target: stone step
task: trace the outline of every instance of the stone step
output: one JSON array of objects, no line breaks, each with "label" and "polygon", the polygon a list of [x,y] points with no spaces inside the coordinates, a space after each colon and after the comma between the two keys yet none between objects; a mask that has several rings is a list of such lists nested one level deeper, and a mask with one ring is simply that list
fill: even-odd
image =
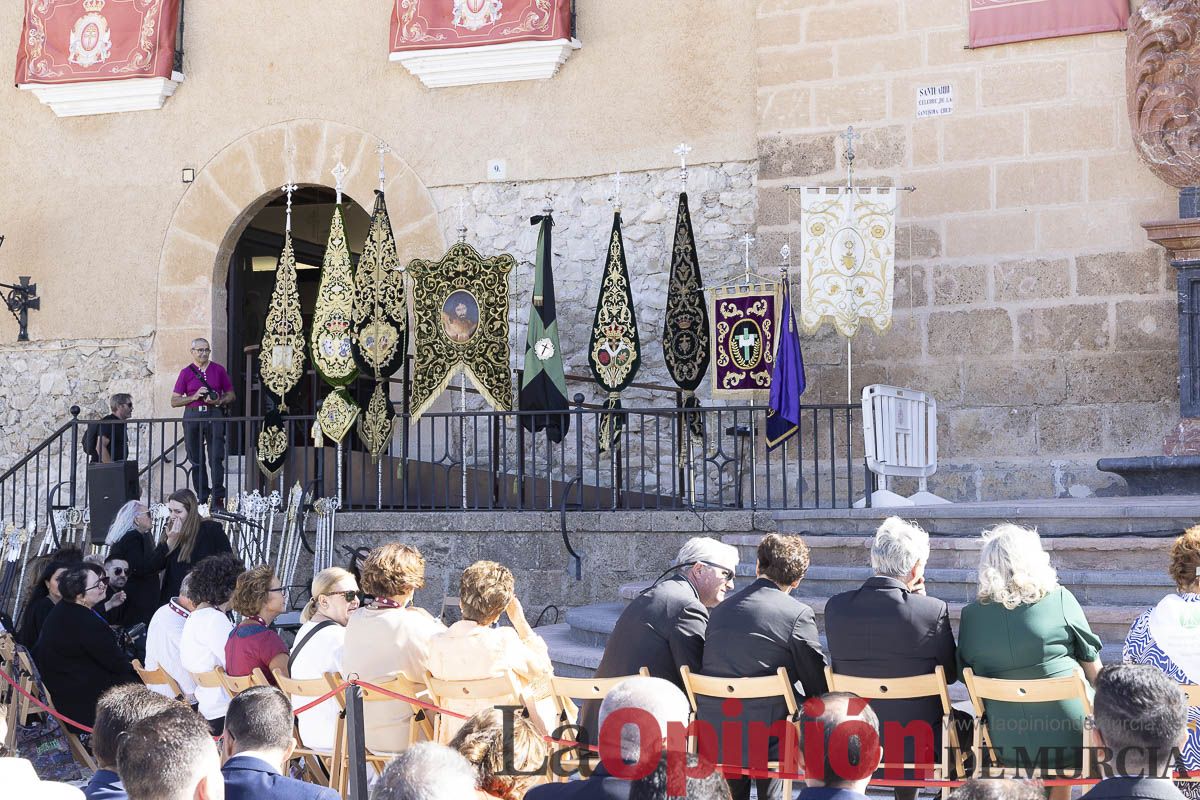
[{"label": "stone step", "polygon": [[[1142,571],[1153,580],[1165,575],[1172,537],[1043,538],[1042,545],[1050,555],[1052,565],[1058,570],[1107,570],[1118,566],[1121,570]],[[811,531],[791,530],[780,521],[780,531],[804,535],[811,552],[811,561],[814,566],[865,566],[869,564],[869,553],[876,519],[873,526],[861,533],[835,533],[813,535]],[[977,534],[967,537],[950,537],[930,536],[929,569],[978,569],[981,541]],[[763,534],[730,534],[722,537],[723,542],[739,547],[741,562],[753,566],[756,556],[756,548]]]},{"label": "stone step", "polygon": [[581,644],[572,637],[570,627],[566,622],[554,625],[538,627],[534,631],[546,641],[555,674],[562,677],[583,678],[591,678],[599,664],[604,651],[604,644],[594,645]]},{"label": "stone step", "polygon": [[808,531],[813,534],[870,535],[881,520],[893,514],[915,521],[932,534],[965,537],[976,536],[982,530],[1005,521],[1037,529],[1044,534],[1058,535],[1113,536],[1180,530],[1200,519],[1200,495],[1148,497],[1096,497],[977,502],[897,508],[839,509],[815,509],[780,511],[773,513],[778,525],[792,532]]},{"label": "stone step", "polygon": [[[1059,582],[1073,593],[1081,605],[1099,604],[1120,605],[1154,605],[1165,595],[1174,591],[1174,582],[1164,573],[1159,576],[1136,570],[1101,571],[1097,570],[1061,569],[1058,573]],[[802,584],[804,595],[829,597],[842,592],[857,589],[874,573],[867,566],[815,565],[810,567]],[[977,569],[927,569],[925,575],[928,593],[947,601],[969,602],[977,596]],[[753,580],[754,565],[743,561],[738,566],[739,582]]]}]

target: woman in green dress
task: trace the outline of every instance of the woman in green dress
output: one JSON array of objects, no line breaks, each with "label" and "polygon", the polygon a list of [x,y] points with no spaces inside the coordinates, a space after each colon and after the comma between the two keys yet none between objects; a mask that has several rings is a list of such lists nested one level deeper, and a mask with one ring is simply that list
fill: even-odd
[{"label": "woman in green dress", "polygon": [[[1005,679],[1036,679],[1068,676],[1082,671],[1088,683],[1093,685],[1101,667],[1099,638],[1093,633],[1074,595],[1058,584],[1056,573],[1035,531],[1004,523],[984,533],[979,570],[977,600],[962,610],[957,656],[960,668],[970,667],[978,676]],[[1016,748],[1022,747],[1028,755],[1025,763],[1037,763],[1044,752],[1049,769],[1077,769],[1082,762],[1081,741],[1085,712],[1079,700],[1030,704],[989,702],[986,709],[991,740],[1005,766],[1018,766]],[[1069,787],[1056,787],[1050,791],[1051,800],[1069,797]]]}]

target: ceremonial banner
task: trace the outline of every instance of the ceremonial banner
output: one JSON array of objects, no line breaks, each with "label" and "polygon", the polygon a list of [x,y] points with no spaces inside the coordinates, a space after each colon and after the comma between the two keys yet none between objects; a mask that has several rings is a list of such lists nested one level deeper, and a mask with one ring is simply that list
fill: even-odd
[{"label": "ceremonial banner", "polygon": [[377,381],[386,379],[403,366],[407,355],[407,329],[408,315],[403,273],[401,269],[383,192],[377,190],[369,232],[359,261],[354,283],[352,351],[355,360],[361,370],[374,376]]},{"label": "ceremonial banner", "polygon": [[721,287],[714,290],[713,305],[714,334],[713,339],[713,396],[718,397],[746,397],[754,392],[769,389],[776,348],[778,309],[776,284],[761,284],[738,287]]},{"label": "ceremonial banner", "polygon": [[59,84],[153,77],[170,78],[173,69],[180,5],[179,0],[24,0],[25,12],[16,65],[15,84]]},{"label": "ceremonial banner", "polygon": [[[340,443],[353,427],[355,421],[359,415],[360,410],[344,388],[337,388],[326,396],[317,412],[317,424],[321,433],[336,443]],[[322,442],[318,442],[317,447],[322,446]]]},{"label": "ceremonial banner", "polygon": [[395,414],[387,392],[387,382],[377,382],[370,398],[366,411],[358,418],[358,436],[367,448],[373,462],[377,462],[391,442],[395,420]]},{"label": "ceremonial banner", "polygon": [[[667,295],[663,337],[663,351],[668,370],[675,383],[685,390],[684,407],[698,409],[700,405],[694,394],[708,369],[711,357],[709,319],[703,294],[703,283],[698,262],[687,196],[686,192],[680,194],[672,253],[672,263]],[[688,414],[688,423],[693,435],[703,436],[701,414]]]},{"label": "ceremonial banner", "polygon": [[831,321],[842,336],[852,337],[857,331],[861,318],[866,318],[879,333],[887,330],[891,323],[894,291],[894,254],[896,191],[890,188],[848,189],[844,187],[802,189],[801,253],[801,324],[806,332],[812,333],[826,320]]},{"label": "ceremonial banner", "polygon": [[[621,230],[621,218],[619,210],[615,215],[588,348],[589,365],[597,383],[609,394],[603,407],[610,411],[621,409],[619,393],[632,382],[640,365],[640,342]],[[624,414],[601,414],[598,446],[601,453],[619,447],[619,439],[624,423]]]},{"label": "ceremonial banner", "polygon": [[798,330],[795,323],[790,297],[788,282],[785,277],[783,285],[782,327],[771,380],[766,427],[767,446],[770,451],[782,444],[798,431],[800,420],[800,398],[806,387],[806,380]]},{"label": "ceremonial banner", "polygon": [[296,264],[290,230],[285,232],[284,246],[275,272],[275,284],[265,324],[259,357],[260,374],[265,388],[278,405],[281,412],[287,412],[286,394],[297,386],[303,375],[305,353],[302,316],[297,281]]},{"label": "ceremonial banner", "polygon": [[[565,412],[569,409],[562,356],[558,333],[552,264],[552,228],[554,224],[552,215],[531,217],[531,224],[540,224],[536,260],[533,294],[529,316],[522,382],[519,392],[519,408],[523,411]],[[521,417],[521,425],[532,433],[545,429],[549,441],[560,442],[569,429],[570,415],[565,413]]]},{"label": "ceremonial banner", "polygon": [[391,52],[467,47],[527,41],[549,41],[571,39],[571,0],[395,0],[391,17]]},{"label": "ceremonial banner", "polygon": [[462,242],[452,245],[440,261],[414,260],[408,265],[413,295],[415,331],[415,359],[411,390],[412,418],[415,422],[427,410],[460,371],[469,376],[485,400],[496,410],[511,411],[513,387],[509,364],[508,277],[517,262],[509,253],[484,259],[471,245]]},{"label": "ceremonial banner", "polygon": [[1029,40],[1126,29],[1130,7],[1129,0],[969,0],[969,42],[971,48]]},{"label": "ceremonial banner", "polygon": [[263,428],[257,440],[257,453],[256,460],[261,472],[265,475],[268,481],[272,481],[279,475],[287,461],[288,442],[286,428],[284,421],[278,409],[273,409],[265,415]]},{"label": "ceremonial banner", "polygon": [[341,205],[335,207],[323,263],[310,336],[312,358],[316,369],[324,381],[335,387],[349,385],[358,376],[353,353],[352,334],[355,292],[351,261],[345,238]]}]

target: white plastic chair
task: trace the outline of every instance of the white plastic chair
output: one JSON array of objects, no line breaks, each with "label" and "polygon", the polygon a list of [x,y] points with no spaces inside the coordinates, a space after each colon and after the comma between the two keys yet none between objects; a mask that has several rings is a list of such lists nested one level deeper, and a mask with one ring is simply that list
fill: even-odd
[{"label": "white plastic chair", "polygon": [[[871,496],[872,506],[879,507],[942,504],[950,502],[927,491],[927,479],[937,471],[937,401],[927,393],[909,389],[876,384],[865,386],[862,391],[862,403],[865,449],[868,468],[880,478],[879,487]],[[889,477],[916,477],[919,482],[919,492],[907,498],[888,490]],[[855,504],[857,508],[865,504],[865,500]]]}]

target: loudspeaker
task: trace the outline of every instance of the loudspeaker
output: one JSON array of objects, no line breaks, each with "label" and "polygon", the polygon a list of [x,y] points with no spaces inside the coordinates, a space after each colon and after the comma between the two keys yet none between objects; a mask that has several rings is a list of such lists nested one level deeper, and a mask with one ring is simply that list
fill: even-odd
[{"label": "loudspeaker", "polygon": [[93,544],[100,544],[104,542],[111,524],[120,508],[128,501],[140,498],[141,493],[138,477],[137,462],[127,460],[103,464],[99,463],[89,464],[87,471],[91,540]]}]

